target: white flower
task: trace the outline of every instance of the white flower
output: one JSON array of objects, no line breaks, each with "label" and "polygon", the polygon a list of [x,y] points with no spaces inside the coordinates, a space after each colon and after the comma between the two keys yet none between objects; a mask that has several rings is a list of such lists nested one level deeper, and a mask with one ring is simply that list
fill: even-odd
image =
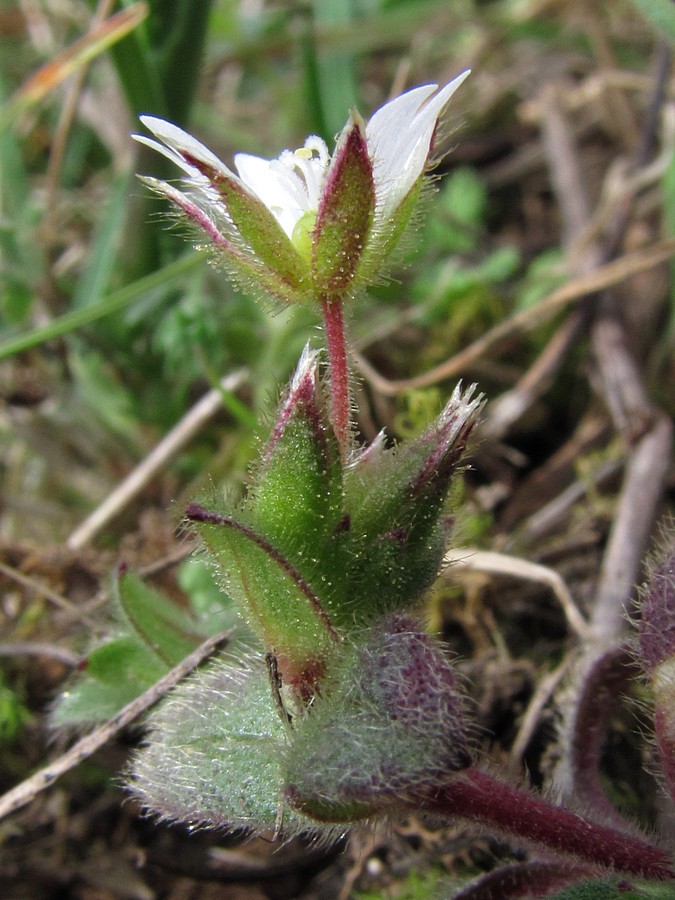
[{"label": "white flower", "polygon": [[183,211],[229,259],[231,273],[241,281],[256,280],[265,291],[287,300],[352,291],[375,278],[410,216],[413,204],[405,204],[427,169],[438,120],[452,95],[469,74],[468,70],[440,89],[434,84],[418,86],[381,107],[365,126],[357,113],[352,113],[338,140],[333,157],[321,137],[309,136],[303,147],[293,152],[286,150],[277,158],[270,160],[247,154],[234,155],[235,173],[200,142],[170,122],[147,115],[140,118],[155,139],[137,135],[135,139],[165,155],[182,169],[185,177],[182,191],[162,181],[145,179]]}]

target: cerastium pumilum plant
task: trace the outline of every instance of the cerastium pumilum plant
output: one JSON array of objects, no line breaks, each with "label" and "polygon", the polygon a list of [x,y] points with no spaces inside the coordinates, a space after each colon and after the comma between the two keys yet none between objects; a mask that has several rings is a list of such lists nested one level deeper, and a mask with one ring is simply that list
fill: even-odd
[{"label": "cerastium pumilum plant", "polygon": [[[136,138],[173,160],[184,173],[181,186],[144,179],[175,206],[230,276],[243,287],[286,303],[313,304],[323,312],[329,365],[323,375],[321,353],[305,348],[243,502],[234,510],[216,500],[190,504],[186,516],[200,536],[225,590],[238,606],[251,638],[177,686],[149,719],[147,741],[134,759],[129,780],[134,795],[157,816],[198,826],[242,827],[252,833],[307,834],[330,840],[354,822],[416,810],[491,827],[573,860],[562,872],[558,861],[524,870],[519,883],[541,895],[562,884],[608,871],[659,880],[674,877],[670,853],[635,830],[612,827],[555,805],[492,775],[476,760],[469,717],[453,663],[415,613],[424,594],[436,577],[454,522],[446,501],[483,403],[475,388],[456,389],[438,419],[418,439],[392,449],[381,434],[368,446],[357,445],[352,424],[343,315],[360,291],[377,277],[402,236],[426,184],[439,119],[467,71],[439,90],[435,84],[417,87],[379,109],[367,123],[352,111],[332,155],[318,136],[272,160],[237,154],[233,171],[193,137],[166,121],[144,116],[141,121],[154,136]],[[673,791],[675,731],[673,726],[674,584],[671,556],[652,574],[638,646],[656,698],[658,744],[668,790]]]}]

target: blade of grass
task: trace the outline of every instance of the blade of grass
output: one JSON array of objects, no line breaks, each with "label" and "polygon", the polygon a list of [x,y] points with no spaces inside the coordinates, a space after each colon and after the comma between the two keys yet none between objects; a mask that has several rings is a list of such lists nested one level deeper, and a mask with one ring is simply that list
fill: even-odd
[{"label": "blade of grass", "polygon": [[89,33],[79,39],[55,58],[47,62],[32,75],[13,96],[0,114],[0,129],[4,128],[26,109],[38,103],[54,89],[82,66],[105,51],[113,44],[135,29],[146,16],[148,12],[147,3],[138,2],[114,15],[96,27]]},{"label": "blade of grass", "polygon": [[[29,178],[19,141],[11,129],[0,130],[0,275],[2,279],[2,291],[0,295],[0,313],[6,326],[23,321],[29,315],[36,285],[43,276],[43,259],[38,243],[32,239],[32,232],[37,215],[35,205],[31,196]],[[0,72],[0,105],[6,94],[4,81]]]},{"label": "blade of grass", "polygon": [[201,66],[212,0],[175,0],[171,4],[150,3],[150,13],[143,27],[134,32],[128,40],[111,48],[111,55],[132,114],[148,113],[167,117],[181,125],[187,124]]},{"label": "blade of grass", "polygon": [[72,308],[76,309],[90,305],[93,299],[101,297],[108,287],[110,276],[117,263],[116,253],[127,204],[127,197],[131,178],[128,172],[118,176],[113,183],[104,216],[97,229],[86,268],[79,279],[72,298]]},{"label": "blade of grass", "polygon": [[[187,126],[201,68],[212,0],[175,0],[171,3],[154,2],[150,4],[150,13],[144,23],[124,40],[111,47],[110,52],[132,116],[144,113],[164,117],[179,125]],[[123,261],[128,278],[140,278],[168,263],[178,255],[181,238],[174,233],[158,229],[152,220],[157,208],[157,200],[149,194],[132,203],[127,228],[136,235],[133,243],[128,246]],[[146,148],[140,147],[138,158],[139,171],[150,173],[159,178],[168,177],[172,167],[167,160],[150,158]]]},{"label": "blade of grass", "polygon": [[[329,142],[344,125],[347,111],[357,106],[358,95],[354,71],[355,63],[353,53],[347,48],[336,49],[329,44],[318,50],[313,39],[306,47],[306,75],[308,92],[318,106],[319,120],[322,126],[323,135]],[[347,28],[357,23],[352,2],[341,0],[312,0],[313,23],[319,31],[336,28]]]},{"label": "blade of grass", "polygon": [[134,282],[87,306],[72,310],[44,326],[30,330],[28,333],[16,336],[0,343],[0,360],[34,347],[48,340],[63,336],[104,317],[120,311],[150,291],[166,286],[199,265],[203,264],[203,257],[196,253],[190,253],[157,271]]}]

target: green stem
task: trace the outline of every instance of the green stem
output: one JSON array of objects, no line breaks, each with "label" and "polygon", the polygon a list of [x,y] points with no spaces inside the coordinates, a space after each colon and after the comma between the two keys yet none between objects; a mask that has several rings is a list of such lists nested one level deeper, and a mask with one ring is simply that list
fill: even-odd
[{"label": "green stem", "polygon": [[322,304],[325,324],[327,345],[330,369],[331,399],[331,422],[337,438],[343,459],[347,456],[349,440],[350,402],[349,377],[342,302],[339,298],[323,297]]}]

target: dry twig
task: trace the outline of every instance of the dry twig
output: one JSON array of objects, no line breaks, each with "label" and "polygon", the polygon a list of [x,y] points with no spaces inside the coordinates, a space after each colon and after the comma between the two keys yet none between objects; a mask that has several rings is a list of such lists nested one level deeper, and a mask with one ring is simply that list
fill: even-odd
[{"label": "dry twig", "polygon": [[365,378],[375,390],[387,396],[393,396],[406,391],[427,387],[458,375],[482,357],[497,350],[502,343],[513,334],[530,330],[549,319],[558,311],[599,291],[619,283],[632,276],[650,269],[666,261],[675,254],[675,238],[655,243],[650,247],[626,255],[560,287],[534,306],[516,314],[493,327],[484,335],[455,355],[422,375],[407,379],[389,380],[380,375],[360,353],[352,353],[358,366]]},{"label": "dry twig", "polygon": [[230,638],[232,632],[228,631],[214,636],[204,642],[154,685],[122,709],[102,726],[78,741],[68,751],[8,792],[0,798],[0,819],[20,809],[53,784],[57,779],[93,754],[111,738],[118,733],[159,700],[197,667],[223,643]]},{"label": "dry twig", "polygon": [[219,409],[222,402],[222,393],[235,391],[245,380],[246,374],[243,370],[230,374],[222,379],[218,388],[211,389],[195,404],[149,454],[113,491],[85,520],[68,538],[67,545],[70,549],[79,549],[86,545],[103,527],[127,505],[167,463],[170,459],[178,453]]}]

